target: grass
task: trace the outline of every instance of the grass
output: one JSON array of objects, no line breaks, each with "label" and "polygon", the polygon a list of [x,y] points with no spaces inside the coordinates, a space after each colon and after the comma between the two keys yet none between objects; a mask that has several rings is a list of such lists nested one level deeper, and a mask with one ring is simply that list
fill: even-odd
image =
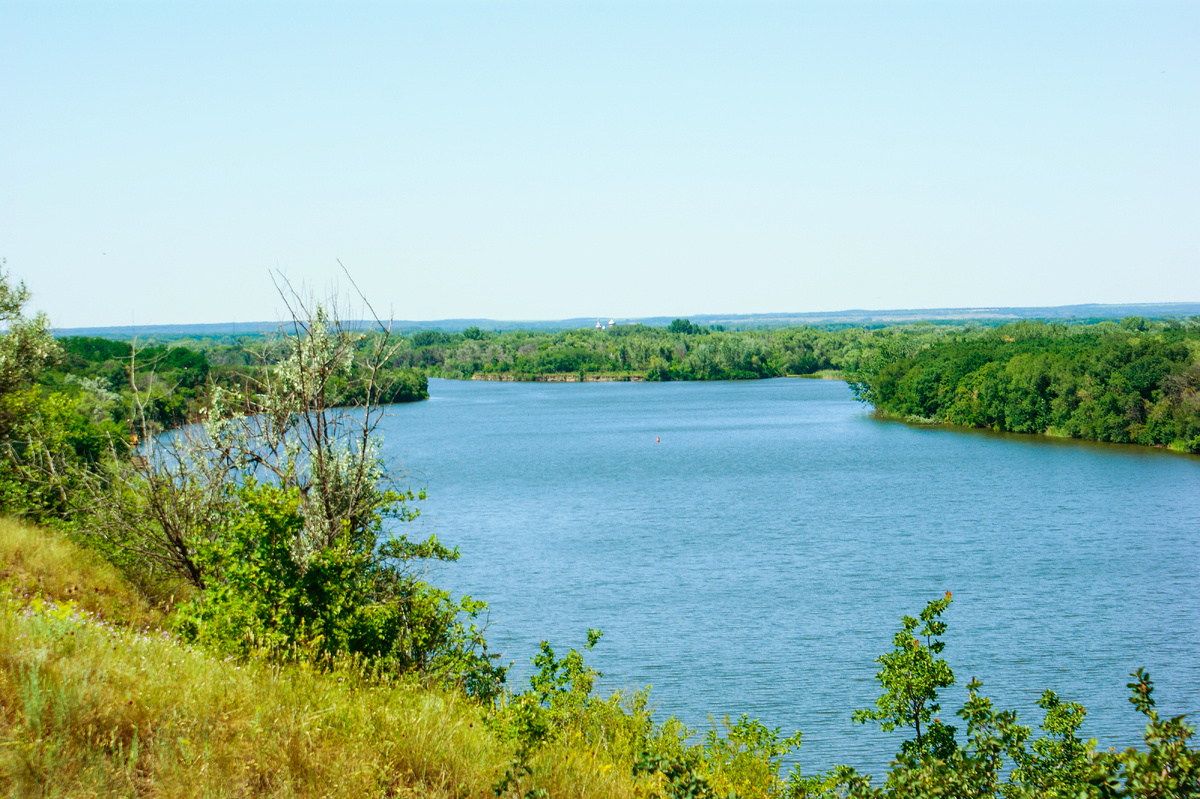
[{"label": "grass", "polygon": [[[489,797],[515,755],[512,739],[488,727],[483,708],[455,694],[403,680],[366,680],[351,666],[332,672],[255,662],[240,664],[179,643],[170,633],[168,620],[114,569],[64,539],[13,521],[0,521],[0,580],[8,586],[0,601],[0,790],[11,796],[76,797],[140,796],[151,797]],[[540,788],[550,797],[649,797],[651,783],[631,777],[630,754],[568,737],[547,746],[531,763],[532,771],[509,795]]]},{"label": "grass", "polygon": [[39,596],[57,602],[68,602],[102,620],[139,628],[160,629],[165,622],[163,609],[154,606],[144,593],[125,580],[117,569],[93,553],[81,549],[63,537],[13,520],[0,518],[0,585],[15,595],[29,597]]}]

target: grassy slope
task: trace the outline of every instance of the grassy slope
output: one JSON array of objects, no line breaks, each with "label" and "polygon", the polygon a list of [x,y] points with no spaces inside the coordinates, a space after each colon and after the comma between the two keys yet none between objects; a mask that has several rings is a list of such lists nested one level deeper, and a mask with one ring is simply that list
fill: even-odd
[{"label": "grassy slope", "polygon": [[163,616],[109,564],[91,553],[82,550],[60,536],[41,531],[12,520],[0,518],[0,582],[19,596],[29,598],[39,596],[59,602],[72,602],[77,607],[103,620],[135,628],[162,628]]},{"label": "grassy slope", "polygon": [[[163,628],[165,620],[114,569],[62,539],[15,522],[0,520],[0,737],[0,787],[10,795],[67,796],[353,796],[488,797],[513,756],[513,744],[490,731],[478,707],[455,696],[406,682],[379,683],[360,680],[350,671],[326,674],[299,668],[228,662],[176,642]],[[624,758],[595,749],[558,744],[544,751],[520,791],[543,786],[552,797],[629,797],[642,795]]]}]

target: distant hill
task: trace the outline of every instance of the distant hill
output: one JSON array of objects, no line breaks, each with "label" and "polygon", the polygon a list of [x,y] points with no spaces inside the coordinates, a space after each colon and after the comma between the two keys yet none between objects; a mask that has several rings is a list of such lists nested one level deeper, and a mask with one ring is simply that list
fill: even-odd
[{"label": "distant hill", "polygon": [[[1145,304],[1088,304],[1045,307],[1001,307],[873,310],[856,309],[828,312],[758,314],[696,314],[685,317],[700,325],[722,325],[729,329],[773,328],[798,325],[831,326],[853,325],[874,326],[915,322],[997,324],[1024,319],[1033,319],[1074,323],[1092,322],[1135,315],[1155,319],[1200,316],[1200,303],[1149,303]],[[119,340],[137,338],[149,340],[171,340],[184,338],[221,339],[280,332],[286,327],[282,322],[244,322],[234,323],[61,328],[54,331],[57,336],[93,336]],[[528,330],[562,330],[593,326],[598,320],[607,323],[608,318],[586,317],[560,320],[524,320],[510,321],[486,319],[394,320],[393,330],[403,333],[431,330],[457,332],[472,326],[491,331]],[[676,316],[617,318],[616,323],[667,326]],[[364,326],[372,326],[366,322],[356,322]]]}]

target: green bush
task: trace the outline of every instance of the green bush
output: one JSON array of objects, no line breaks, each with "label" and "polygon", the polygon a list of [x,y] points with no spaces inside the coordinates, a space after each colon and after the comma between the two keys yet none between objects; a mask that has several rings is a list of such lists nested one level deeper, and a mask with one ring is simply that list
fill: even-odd
[{"label": "green bush", "polygon": [[[937,657],[945,647],[940,638],[947,626],[939,618],[952,601],[949,594],[930,603],[917,619],[905,617],[895,639],[895,649],[877,659],[882,667],[876,678],[884,690],[874,710],[855,712],[856,721],[878,720],[884,730],[913,727],[917,738],[904,742],[881,787],[872,786],[872,779],[848,767],[837,767],[827,774],[808,778],[792,775],[788,797],[822,797],[828,799],[921,799],[936,797],[975,799],[1114,799],[1121,796],[1142,799],[1183,799],[1200,795],[1200,752],[1188,746],[1196,731],[1179,716],[1162,721],[1156,713],[1149,676],[1141,669],[1133,675],[1131,702],[1147,719],[1144,750],[1098,752],[1095,740],[1084,741],[1076,736],[1087,711],[1076,703],[1062,702],[1053,691],[1045,691],[1037,704],[1045,711],[1041,737],[1034,739],[1031,728],[1019,724],[1016,712],[997,710],[980,691],[983,683],[973,678],[968,684],[968,699],[956,714],[966,722],[966,740],[957,739],[954,729],[930,717],[937,709],[937,688],[954,684],[954,676],[945,661]],[[922,736],[919,724],[933,722]]]},{"label": "green bush", "polygon": [[[214,537],[199,544],[197,557],[207,577],[205,589],[179,611],[179,629],[185,638],[238,658],[261,655],[279,659],[302,658],[329,665],[344,655],[354,656],[372,668],[395,673],[417,672],[426,677],[460,686],[467,694],[490,700],[504,682],[504,668],[496,665],[476,622],[485,605],[465,597],[459,601],[411,575],[409,565],[419,559],[455,560],[459,555],[432,538],[417,544],[400,535],[376,544],[382,533],[381,514],[358,530],[347,524],[339,539],[305,556],[298,542],[304,534],[305,520],[299,490],[250,481],[238,490],[238,505],[227,525]],[[387,500],[404,519],[402,504],[416,496],[393,494]]]}]

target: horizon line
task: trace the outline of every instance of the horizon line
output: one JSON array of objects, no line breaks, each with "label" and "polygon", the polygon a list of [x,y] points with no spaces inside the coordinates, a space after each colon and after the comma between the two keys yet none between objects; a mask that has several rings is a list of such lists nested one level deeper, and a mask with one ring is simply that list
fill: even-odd
[{"label": "horizon line", "polygon": [[[794,322],[798,324],[813,323],[835,324],[937,321],[983,321],[1055,319],[1120,318],[1141,311],[1167,318],[1200,314],[1200,301],[1146,303],[1086,303],[1046,306],[965,306],[930,308],[899,308],[881,309],[851,308],[833,311],[741,313],[702,313],[682,315],[659,315],[635,317],[617,317],[609,314],[551,319],[501,319],[486,317],[451,317],[436,319],[386,319],[394,327],[437,329],[441,327],[462,327],[500,325],[512,330],[531,325],[536,327],[570,329],[608,320],[623,324],[665,325],[678,318],[711,325],[725,322],[745,324]],[[115,333],[141,331],[152,332],[184,328],[209,330],[214,333],[252,330],[260,332],[289,323],[285,320],[255,320],[243,322],[182,322],[151,324],[56,326],[51,329],[58,336],[111,331]],[[375,323],[367,319],[347,319],[350,324]]]}]

